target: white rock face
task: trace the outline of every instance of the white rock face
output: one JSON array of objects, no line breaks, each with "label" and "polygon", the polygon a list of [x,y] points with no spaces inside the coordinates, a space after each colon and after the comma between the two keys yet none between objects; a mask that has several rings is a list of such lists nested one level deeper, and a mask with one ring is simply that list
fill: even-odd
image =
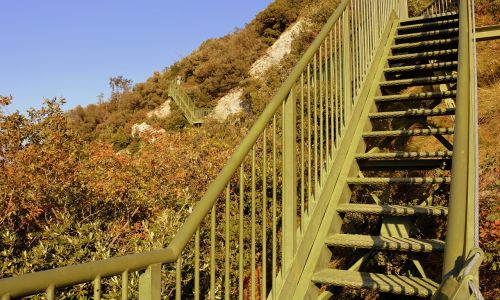
[{"label": "white rock face", "polygon": [[164,102],[164,103],[154,110],[147,113],[147,117],[150,118],[155,117],[161,119],[163,119],[167,117],[171,114],[171,109],[170,102],[171,104],[171,99],[168,100]]},{"label": "white rock face", "polygon": [[[256,61],[252,66],[249,72],[251,76],[259,78],[261,76],[263,76],[268,69],[277,64],[287,55],[291,52],[291,47],[294,40],[302,30],[304,26],[304,20],[299,20],[285,31],[273,45],[268,49],[266,54]],[[242,112],[245,109],[241,99],[242,93],[241,87],[233,90],[228,94],[220,99],[211,116],[216,119],[222,121],[226,119],[229,115]]]},{"label": "white rock face", "polygon": [[225,120],[229,115],[239,113],[243,111],[244,109],[241,98],[244,91],[240,88],[238,88],[233,90],[219,100],[217,105],[213,111],[211,117],[218,120]]},{"label": "white rock face", "polygon": [[265,55],[259,59],[253,64],[249,73],[255,77],[259,77],[263,75],[268,69],[274,65],[279,63],[285,56],[291,52],[292,43],[302,30],[304,25],[304,20],[299,20],[285,31],[271,47],[267,51],[266,55]]},{"label": "white rock face", "polygon": [[147,135],[154,137],[165,133],[165,129],[156,129],[150,125],[145,122],[144,122],[140,124],[134,124],[132,127],[132,136],[135,137],[141,137],[147,134]]}]

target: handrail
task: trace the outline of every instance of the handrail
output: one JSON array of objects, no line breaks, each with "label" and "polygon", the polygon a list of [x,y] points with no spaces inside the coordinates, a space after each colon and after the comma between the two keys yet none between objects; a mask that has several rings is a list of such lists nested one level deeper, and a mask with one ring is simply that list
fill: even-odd
[{"label": "handrail", "polygon": [[[202,275],[210,279],[210,297],[214,300],[216,285],[229,299],[231,285],[237,285],[239,298],[243,298],[244,278],[249,278],[252,297],[257,293],[257,276],[264,278],[260,284],[262,297],[267,297],[266,278],[272,277],[272,292],[278,290],[278,273],[286,273],[300,241],[297,230],[307,228],[307,216],[313,213],[326,178],[340,142],[344,137],[345,131],[379,42],[393,11],[402,11],[401,0],[362,1],[358,0],[343,0],[249,131],[236,150],[165,249],[124,256],[62,268],[17,276],[0,280],[0,296],[19,297],[45,291],[50,299],[56,288],[93,281],[95,298],[100,294],[101,278],[122,275],[122,290],[126,299],[128,273],[148,268],[147,276],[141,277],[139,288],[151,290],[153,285],[141,284],[161,277],[161,268],[151,268],[156,264],[176,262],[175,287],[176,298],[180,300],[182,291],[182,274],[183,254],[193,242],[194,282],[193,298],[198,297],[204,288],[199,282]],[[217,269],[216,247],[222,247],[224,266]],[[224,221],[217,221],[216,202],[219,207],[224,207]],[[210,271],[200,272],[200,263],[204,258]],[[229,261],[231,251],[239,253],[237,261]],[[272,268],[267,272],[267,256],[271,256]],[[230,235],[232,225],[239,230],[238,234]],[[225,237],[223,243],[216,242],[220,235]],[[262,275],[256,275],[258,261]],[[216,229],[221,229],[223,233],[215,234]],[[206,257],[199,257],[204,250]],[[278,227],[277,220],[283,223]],[[267,239],[267,230],[271,236]]]},{"label": "handrail", "polygon": [[447,238],[442,276],[446,277],[455,274],[463,265],[466,256],[476,243],[477,237],[476,229],[477,225],[475,213],[478,201],[477,194],[477,167],[476,156],[478,152],[476,142],[477,136],[476,107],[477,103],[476,96],[476,72],[474,59],[475,43],[473,31],[474,25],[472,12],[473,4],[471,0],[460,1],[459,14],[459,35],[458,70],[456,106],[454,148],[454,154],[452,162],[452,181],[450,189],[449,212],[447,227]]}]

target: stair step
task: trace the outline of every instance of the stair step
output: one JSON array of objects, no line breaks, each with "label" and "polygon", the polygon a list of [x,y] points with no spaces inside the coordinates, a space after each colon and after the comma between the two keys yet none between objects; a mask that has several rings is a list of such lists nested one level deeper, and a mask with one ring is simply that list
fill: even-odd
[{"label": "stair step", "polygon": [[381,292],[385,292],[412,296],[431,297],[436,291],[439,286],[439,284],[427,278],[410,277],[397,275],[391,275],[363,272],[359,272],[331,269],[325,269],[318,272],[313,275],[312,281],[318,284],[323,284],[351,288],[360,288],[369,289]]},{"label": "stair step", "polygon": [[401,25],[397,28],[399,32],[400,31],[407,31],[420,30],[422,31],[427,29],[434,28],[438,27],[439,28],[455,26],[458,27],[459,21],[458,19],[451,19],[447,20],[436,20],[429,22],[417,24],[405,25]]},{"label": "stair step", "polygon": [[385,250],[419,252],[443,251],[445,242],[434,239],[419,239],[391,236],[372,236],[364,235],[342,234],[334,234],[326,239],[325,243],[330,246],[370,249]]},{"label": "stair step", "polygon": [[434,30],[430,31],[422,32],[407,34],[401,34],[396,36],[395,39],[397,41],[413,39],[434,38],[437,36],[454,36],[458,34],[460,29],[456,28],[452,28],[450,29]]},{"label": "stair step", "polygon": [[454,130],[453,126],[448,128],[443,128],[421,129],[400,130],[386,131],[379,131],[367,132],[363,133],[363,138],[386,137],[392,137],[415,136],[425,136],[436,135],[453,134]]},{"label": "stair step", "polygon": [[415,53],[407,54],[396,55],[388,57],[389,62],[401,61],[412,60],[416,60],[424,58],[434,58],[453,55],[458,55],[458,49],[448,49],[446,50],[432,51]]},{"label": "stair step", "polygon": [[383,177],[367,177],[361,178],[355,177],[351,177],[347,179],[347,183],[353,185],[374,185],[397,184],[403,184],[418,185],[422,184],[445,183],[451,183],[451,177],[393,177],[389,178]]},{"label": "stair step", "polygon": [[384,170],[428,170],[443,169],[447,170],[451,169],[452,163],[452,159],[445,159],[441,158],[437,159],[433,158],[434,159],[421,159],[399,160],[389,159],[385,160],[381,159],[373,160],[362,160],[358,161],[358,165],[360,169],[364,171],[369,170],[381,171]]},{"label": "stair step", "polygon": [[440,116],[455,115],[455,108],[437,108],[435,109],[412,109],[405,111],[396,111],[384,112],[370,113],[369,116],[372,119],[399,118],[412,117],[423,117],[436,116]]},{"label": "stair step", "polygon": [[427,41],[422,41],[411,43],[405,43],[397,45],[392,46],[391,48],[393,51],[419,48],[423,48],[435,46],[453,45],[458,44],[458,38],[450,38],[446,39],[442,39]]},{"label": "stair step", "polygon": [[449,69],[456,69],[458,65],[458,61],[453,61],[451,62],[434,63],[426,64],[420,64],[418,65],[404,66],[387,68],[383,71],[386,73],[401,73],[405,72],[424,71],[444,70]]},{"label": "stair step", "polygon": [[456,82],[457,78],[457,75],[448,75],[444,76],[439,76],[425,77],[406,79],[396,80],[392,80],[380,82],[380,87],[398,87],[415,86],[448,83]]},{"label": "stair step", "polygon": [[356,157],[357,160],[378,159],[388,159],[392,158],[396,159],[419,158],[451,158],[453,155],[453,151],[436,151],[434,152],[400,152],[378,153],[373,153],[357,154]]},{"label": "stair step", "polygon": [[425,207],[421,206],[410,206],[388,205],[366,204],[356,204],[350,203],[348,204],[342,204],[337,207],[337,212],[348,213],[356,213],[378,215],[401,216],[447,216],[448,212],[448,207],[429,206]]},{"label": "stair step", "polygon": [[422,16],[414,17],[403,20],[400,22],[400,26],[407,26],[407,25],[423,23],[435,22],[439,20],[452,19],[457,19],[459,16],[458,12],[447,12],[445,13],[432,15],[430,16]]},{"label": "stair step", "polygon": [[381,96],[375,97],[375,101],[378,103],[392,102],[403,101],[413,101],[430,100],[435,99],[456,98],[456,91],[445,91],[443,92],[431,92],[417,93],[402,95],[396,94],[398,95],[391,95]]}]

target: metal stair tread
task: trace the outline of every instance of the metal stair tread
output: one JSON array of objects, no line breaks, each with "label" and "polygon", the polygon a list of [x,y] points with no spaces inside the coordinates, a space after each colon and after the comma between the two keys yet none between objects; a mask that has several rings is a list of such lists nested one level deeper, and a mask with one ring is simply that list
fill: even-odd
[{"label": "metal stair tread", "polygon": [[411,184],[409,185],[440,183],[451,183],[451,177],[366,177],[362,178],[358,177],[351,177],[347,179],[347,183],[353,185],[370,185],[393,184]]},{"label": "metal stair tread", "polygon": [[439,206],[412,206],[390,205],[366,204],[346,203],[348,204],[340,204],[337,208],[337,212],[350,213],[375,214],[376,215],[403,216],[446,216],[448,213],[448,208]]},{"label": "metal stair tread", "polygon": [[458,53],[458,49],[445,49],[447,50],[428,51],[415,53],[405,54],[399,54],[388,57],[388,61],[403,60],[414,59],[441,56],[453,55],[457,55]]},{"label": "metal stair tread", "polygon": [[364,132],[363,135],[364,138],[383,137],[387,137],[410,136],[426,136],[435,135],[454,134],[454,127],[449,127],[447,128],[442,128],[420,129],[399,130],[385,131],[378,131]]},{"label": "metal stair tread", "polygon": [[432,239],[420,239],[392,236],[375,236],[352,234],[335,234],[326,238],[325,243],[330,246],[370,249],[391,250],[417,252],[422,252],[443,251],[445,242],[440,240]]},{"label": "metal stair tread", "polygon": [[413,42],[409,43],[404,43],[396,45],[394,45],[390,48],[393,50],[399,50],[413,48],[423,47],[434,46],[445,45],[449,44],[458,43],[458,38],[450,38],[446,39],[441,39],[426,41]]},{"label": "metal stair tread", "polygon": [[442,35],[447,34],[458,34],[459,30],[458,28],[452,28],[450,29],[446,29],[436,30],[421,32],[406,34],[400,34],[396,36],[395,35],[395,40],[402,40],[416,38],[430,37]]},{"label": "metal stair tread", "polygon": [[386,73],[392,73],[407,72],[411,71],[432,70],[441,69],[452,68],[456,68],[458,65],[458,61],[452,61],[448,62],[442,62],[438,63],[422,64],[406,66],[392,67],[391,67],[384,69],[385,74]]},{"label": "metal stair tread", "polygon": [[399,152],[374,153],[370,153],[358,154],[355,156],[357,160],[370,159],[386,159],[390,158],[399,159],[406,158],[404,159],[413,158],[451,158],[453,155],[453,151],[437,151],[429,152],[431,151],[423,152],[411,152],[397,151]]},{"label": "metal stair tread", "polygon": [[406,79],[396,80],[392,80],[384,81],[379,83],[381,87],[395,86],[418,85],[425,84],[440,83],[449,82],[453,82],[457,80],[457,75],[446,75],[444,76],[440,76],[422,77]]},{"label": "metal stair tread", "polygon": [[354,288],[362,288],[385,292],[414,296],[429,297],[435,293],[439,285],[439,284],[427,278],[423,278],[403,276],[351,271],[332,269],[325,269],[313,274],[312,281],[318,284],[324,284]]},{"label": "metal stair tread", "polygon": [[434,109],[411,109],[404,111],[394,111],[384,112],[370,113],[368,118],[375,119],[391,118],[406,117],[416,117],[437,116],[441,116],[454,115],[456,108],[436,108]]},{"label": "metal stair tread", "polygon": [[458,19],[449,19],[445,20],[434,20],[430,22],[416,24],[406,25],[401,25],[396,28],[400,31],[405,30],[410,30],[425,29],[431,27],[442,26],[451,25],[455,24],[458,25],[459,21]]},{"label": "metal stair tread", "polygon": [[456,97],[456,91],[446,91],[442,92],[425,92],[421,93],[403,94],[389,95],[379,96],[375,97],[375,101],[380,103],[381,102],[409,101],[424,100],[437,99],[452,98]]}]

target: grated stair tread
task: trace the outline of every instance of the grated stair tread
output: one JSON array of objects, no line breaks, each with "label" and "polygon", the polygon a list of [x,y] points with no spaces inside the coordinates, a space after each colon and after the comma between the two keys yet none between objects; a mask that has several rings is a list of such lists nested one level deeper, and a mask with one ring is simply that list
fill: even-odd
[{"label": "grated stair tread", "polygon": [[422,152],[408,152],[401,151],[397,152],[375,153],[371,153],[357,154],[355,158],[359,160],[374,159],[388,159],[392,158],[396,159],[421,158],[451,158],[453,155],[453,151],[444,151]]},{"label": "grated stair tread", "polygon": [[443,135],[453,134],[454,130],[453,126],[448,128],[443,128],[421,129],[400,130],[384,131],[376,131],[362,133],[364,138],[389,137],[396,137],[419,136]]},{"label": "grated stair tread", "polygon": [[362,178],[358,177],[354,178],[355,177],[347,178],[347,183],[353,185],[375,185],[396,184],[400,184],[419,185],[423,184],[446,183],[451,183],[451,177],[366,177]]},{"label": "grated stair tread", "polygon": [[429,297],[435,293],[439,285],[439,284],[427,278],[423,278],[403,276],[351,271],[331,269],[324,269],[314,274],[312,279],[314,283],[330,285],[352,288],[360,288],[369,289],[381,292],[385,292],[412,296]]},{"label": "grated stair tread", "polygon": [[455,115],[455,108],[437,108],[435,109],[412,109],[404,111],[379,112],[375,113],[370,113],[369,116],[372,119],[397,118],[412,117],[423,117],[436,116],[440,116]]},{"label": "grated stair tread", "polygon": [[389,205],[365,204],[361,204],[349,203],[347,204],[342,204],[337,207],[337,212],[350,213],[372,214],[375,215],[402,216],[446,216],[448,213],[448,207],[432,206],[411,206]]},{"label": "grated stair tread", "polygon": [[445,45],[454,44],[458,43],[458,38],[449,38],[447,39],[440,39],[427,41],[423,41],[408,43],[404,43],[392,46],[391,49],[394,50],[401,50],[419,48],[423,47],[440,46]]},{"label": "grated stair tread", "polygon": [[396,36],[395,39],[399,41],[400,40],[414,39],[423,38],[432,38],[436,36],[447,35],[455,35],[459,33],[459,29],[457,28],[452,28],[450,29],[434,30],[430,31],[414,33],[406,34],[401,34]]},{"label": "grated stair tread", "polygon": [[457,75],[447,75],[445,76],[440,76],[424,77],[407,79],[397,80],[392,80],[380,82],[380,86],[383,87],[404,86],[421,85],[448,83],[456,82],[457,78]]},{"label": "grated stair tread", "polygon": [[325,240],[325,243],[330,246],[340,247],[359,248],[367,249],[388,250],[398,251],[421,252],[443,251],[445,242],[440,240],[432,239],[417,239],[404,237],[390,236],[374,236],[350,234],[333,234]]},{"label": "grated stair tread", "polygon": [[375,101],[379,103],[384,102],[408,101],[413,101],[428,100],[435,99],[456,98],[456,91],[445,91],[443,92],[427,92],[421,93],[405,94],[401,95],[399,94],[393,95],[379,96],[375,97]]},{"label": "grated stair tread", "polygon": [[399,31],[414,30],[423,30],[431,28],[455,25],[458,27],[459,21],[458,19],[450,19],[448,20],[436,20],[429,22],[417,24],[405,25],[400,25],[398,28]]},{"label": "grated stair tread", "polygon": [[445,56],[452,55],[458,55],[458,49],[445,49],[447,50],[430,51],[422,52],[407,54],[401,54],[395,55],[388,57],[388,60],[394,62],[394,61],[403,60],[411,60],[423,58],[429,58]]},{"label": "grated stair tread", "polygon": [[458,61],[453,61],[451,62],[433,63],[427,64],[423,64],[407,66],[395,67],[387,68],[383,71],[386,73],[394,73],[409,72],[416,71],[433,70],[452,69],[456,69],[458,65]]}]

